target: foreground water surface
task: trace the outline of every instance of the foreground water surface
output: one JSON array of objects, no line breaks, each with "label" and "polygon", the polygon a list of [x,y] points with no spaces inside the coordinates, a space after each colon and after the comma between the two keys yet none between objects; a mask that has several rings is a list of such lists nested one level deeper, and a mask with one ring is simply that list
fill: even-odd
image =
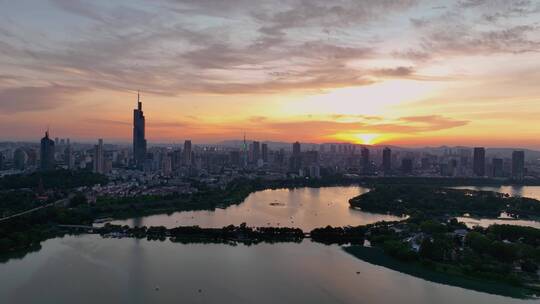
[{"label": "foreground water surface", "polygon": [[184,245],[166,241],[162,242],[131,239],[103,239],[95,235],[84,235],[52,239],[45,242],[41,251],[27,255],[23,260],[13,260],[0,266],[0,303],[102,303],[327,303],[518,303],[523,301],[430,282],[364,262],[348,254],[338,246],[327,246],[306,240],[301,243],[263,244],[252,246],[204,245],[198,244]]}]

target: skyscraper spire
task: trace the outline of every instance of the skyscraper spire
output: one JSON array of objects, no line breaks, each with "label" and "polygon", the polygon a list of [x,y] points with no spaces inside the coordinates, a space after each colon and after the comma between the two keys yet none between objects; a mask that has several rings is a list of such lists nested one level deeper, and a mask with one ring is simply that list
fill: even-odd
[{"label": "skyscraper spire", "polygon": [[138,90],[137,102],[138,106],[138,110],[141,111],[142,111],[142,102],[140,100],[140,91]]}]

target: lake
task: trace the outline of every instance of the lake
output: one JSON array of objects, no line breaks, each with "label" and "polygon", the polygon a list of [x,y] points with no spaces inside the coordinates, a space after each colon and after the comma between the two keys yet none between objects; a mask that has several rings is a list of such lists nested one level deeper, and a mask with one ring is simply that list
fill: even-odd
[{"label": "lake", "polygon": [[341,187],[304,188],[288,189],[266,190],[250,194],[243,203],[214,211],[200,211],[178,212],[168,215],[154,215],[126,220],[112,221],[112,224],[135,226],[165,226],[169,228],[194,225],[205,227],[220,228],[231,224],[238,225],[244,222],[251,227],[276,226],[295,227],[308,231],[318,227],[332,226],[363,225],[385,220],[387,221],[400,220],[401,218],[389,215],[369,213],[351,208],[348,200],[370,190],[366,188],[355,186]]},{"label": "lake", "polygon": [[306,240],[298,244],[292,243],[227,246],[222,244],[203,245],[199,244],[183,245],[178,243],[128,239],[103,239],[95,234],[51,239],[44,242],[42,250],[28,255],[23,260],[12,260],[0,266],[0,303],[39,303],[43,304],[84,303],[94,304],[123,303],[409,303],[487,303],[494,304],[531,302],[483,293],[430,282],[364,262],[348,254],[338,246],[327,246]]},{"label": "lake", "polygon": [[[480,191],[490,191],[504,193],[514,196],[528,197],[540,200],[540,186],[500,186],[496,187],[492,186],[464,186],[460,187],[451,187],[455,189],[464,189]],[[477,226],[486,227],[495,224],[507,224],[521,226],[528,226],[540,229],[540,222],[536,221],[508,219],[503,218],[495,219],[482,219],[467,217],[457,217],[458,220],[465,223],[469,227]]]},{"label": "lake", "polygon": [[540,200],[540,186],[495,186],[497,187],[491,186],[463,186],[459,187],[451,187],[457,189],[466,189],[480,191],[491,191],[495,192],[506,193],[512,196],[517,196],[528,197]]}]

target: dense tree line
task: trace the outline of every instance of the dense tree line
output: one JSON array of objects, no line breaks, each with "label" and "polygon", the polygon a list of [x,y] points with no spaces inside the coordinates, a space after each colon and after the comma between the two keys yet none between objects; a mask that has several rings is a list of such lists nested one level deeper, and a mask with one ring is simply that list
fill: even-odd
[{"label": "dense tree line", "polygon": [[39,171],[29,174],[24,174],[10,175],[0,178],[0,189],[17,189],[28,188],[37,189],[41,182],[44,188],[45,189],[66,189],[84,186],[92,186],[98,184],[106,184],[108,180],[106,176],[99,174],[84,170],[69,170],[59,169],[61,170],[45,171]]},{"label": "dense tree line", "polygon": [[386,186],[376,186],[372,191],[350,200],[350,205],[369,212],[388,213],[399,215],[411,215],[420,214],[440,216],[448,214],[455,215],[462,215],[466,213],[475,216],[496,218],[503,212],[519,217],[540,217],[540,201],[534,199],[521,197],[511,197],[507,195],[495,192],[464,190],[422,186],[384,185]]}]

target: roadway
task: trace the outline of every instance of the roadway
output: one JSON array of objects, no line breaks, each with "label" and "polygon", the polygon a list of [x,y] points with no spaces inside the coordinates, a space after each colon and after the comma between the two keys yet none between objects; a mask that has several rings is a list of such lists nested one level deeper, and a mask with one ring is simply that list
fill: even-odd
[{"label": "roadway", "polygon": [[6,217],[0,218],[0,223],[8,220],[22,216],[28,214],[41,210],[45,208],[51,207],[56,205],[63,204],[67,203],[69,201],[70,197],[62,199],[61,199],[51,203],[41,206],[17,213]]}]

